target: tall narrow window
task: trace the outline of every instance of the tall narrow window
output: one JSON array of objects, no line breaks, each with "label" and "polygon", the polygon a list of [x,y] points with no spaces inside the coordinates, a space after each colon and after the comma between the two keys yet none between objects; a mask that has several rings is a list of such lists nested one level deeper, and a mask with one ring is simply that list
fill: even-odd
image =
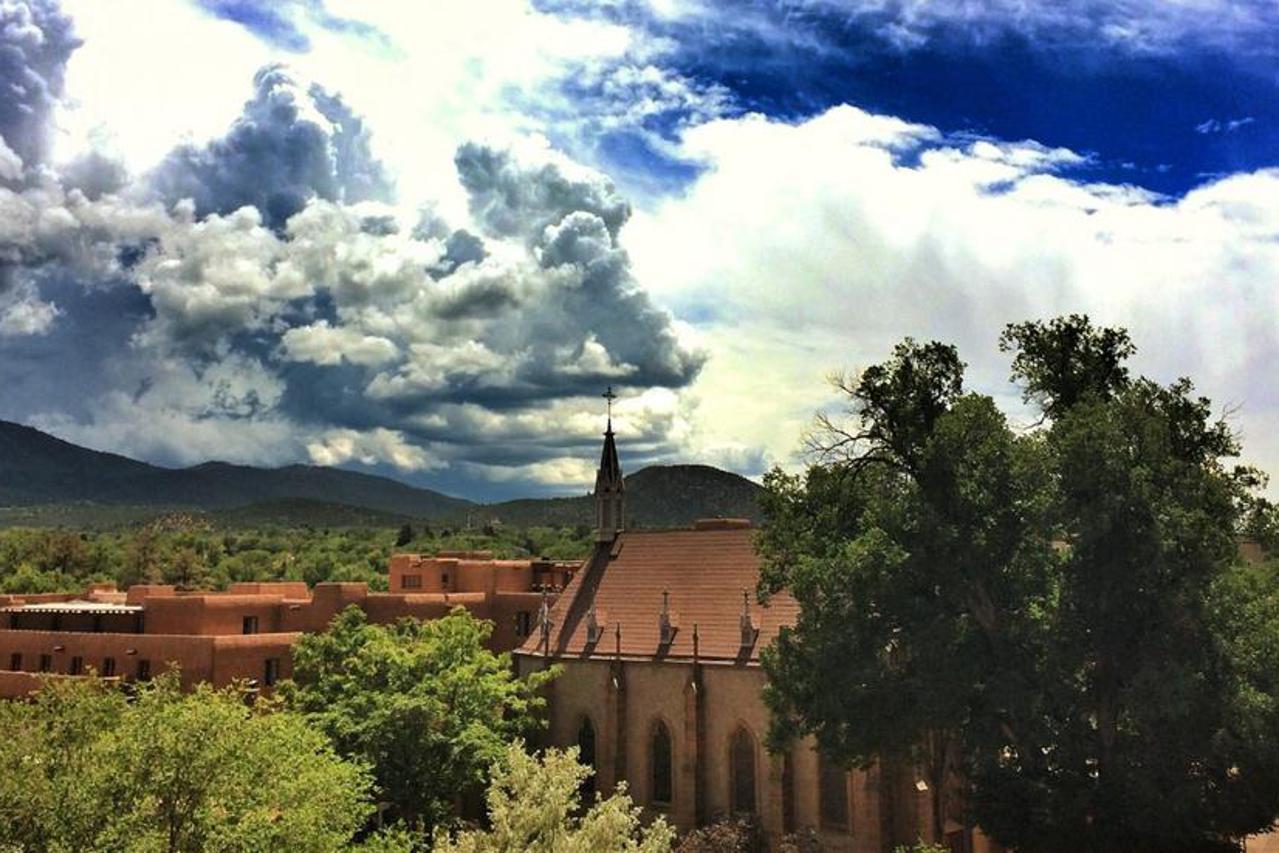
[{"label": "tall narrow window", "polygon": [[136,680],[145,682],[150,680],[151,676],[151,664],[149,659],[139,659],[136,665]]},{"label": "tall narrow window", "polygon": [[844,769],[819,754],[819,787],[820,811],[822,824],[827,827],[846,831],[850,830],[849,823],[848,774]]},{"label": "tall narrow window", "polygon": [[669,805],[672,800],[672,743],[669,731],[664,723],[658,721],[653,730],[650,748],[650,798],[652,803],[658,805]]},{"label": "tall narrow window", "polygon": [[516,613],[516,633],[517,637],[526,637],[530,635],[532,622],[531,612],[526,610],[521,610]]},{"label": "tall narrow window", "polygon": [[74,675],[80,675],[83,670],[83,658],[79,656],[73,656],[70,661],[69,668],[69,674]]},{"label": "tall narrow window", "polygon": [[583,780],[581,791],[583,797],[582,801],[585,806],[591,798],[587,796],[593,794],[595,790],[596,750],[596,740],[595,729],[589,718],[584,716],[578,731],[577,742],[579,753],[578,759],[580,763],[592,770],[592,774]]},{"label": "tall narrow window", "polygon": [[267,686],[272,686],[276,684],[279,679],[280,663],[280,658],[267,658],[264,664],[264,684]]},{"label": "tall narrow window", "polygon": [[243,617],[242,633],[247,635],[251,634],[255,634],[259,632],[259,617],[255,615]]},{"label": "tall narrow window", "polygon": [[102,662],[101,676],[106,677],[114,677],[116,673],[116,663],[114,657],[105,657]]},{"label": "tall narrow window", "polygon": [[756,809],[756,788],[755,743],[750,733],[744,728],[739,727],[732,736],[730,746],[731,809],[735,813],[754,813]]},{"label": "tall narrow window", "polygon": [[39,660],[39,671],[46,673],[52,671],[52,656],[48,654],[41,654]]},{"label": "tall narrow window", "polygon": [[10,670],[15,671],[22,671],[22,661],[23,663],[22,653],[11,653],[10,666]]}]

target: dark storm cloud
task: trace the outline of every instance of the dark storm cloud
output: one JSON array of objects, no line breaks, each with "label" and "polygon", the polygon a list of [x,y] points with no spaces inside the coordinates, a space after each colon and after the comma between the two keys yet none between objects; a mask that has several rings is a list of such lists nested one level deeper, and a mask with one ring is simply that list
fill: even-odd
[{"label": "dark storm cloud", "polygon": [[0,132],[8,146],[30,167],[45,161],[51,139],[51,113],[62,93],[66,61],[81,42],[74,35],[71,19],[61,11],[54,0],[0,0]]},{"label": "dark storm cloud", "polygon": [[203,146],[184,146],[174,151],[150,178],[157,194],[170,203],[186,198],[194,199],[197,216],[230,212],[247,204],[256,207],[269,227],[278,229],[313,198],[349,203],[367,200],[390,200],[392,185],[382,166],[371,152],[369,130],[340,98],[317,85],[303,86],[285,67],[273,64],[260,70],[254,78],[255,94],[225,137]]},{"label": "dark storm cloud", "polygon": [[505,237],[517,236],[532,240],[538,239],[546,227],[557,223],[570,212],[580,211],[596,214],[605,224],[613,238],[631,215],[630,204],[618,194],[612,182],[602,176],[563,162],[550,161],[530,166],[522,163],[509,151],[475,143],[466,143],[459,147],[454,159],[460,180],[468,193],[471,212],[480,224],[492,234]]}]

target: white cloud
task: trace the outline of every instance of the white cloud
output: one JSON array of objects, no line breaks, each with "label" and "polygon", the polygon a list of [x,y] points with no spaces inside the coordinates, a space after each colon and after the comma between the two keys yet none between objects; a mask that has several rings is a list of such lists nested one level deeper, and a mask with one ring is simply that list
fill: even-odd
[{"label": "white cloud", "polygon": [[309,362],[320,365],[336,365],[344,360],[353,364],[376,366],[397,358],[400,352],[394,342],[382,337],[362,334],[349,328],[333,328],[324,320],[313,324],[290,329],[282,336],[282,347],[284,355],[288,360]]},{"label": "white cloud", "polygon": [[[1141,350],[1136,367],[1165,381],[1185,373],[1221,404],[1243,404],[1239,419],[1251,456],[1279,472],[1279,436],[1258,426],[1279,414],[1279,394],[1270,367],[1279,359],[1279,292],[1267,284],[1279,279],[1279,170],[1234,176],[1170,201],[1136,188],[1082,184],[1053,173],[1077,155],[1032,144],[975,142],[957,148],[932,131],[842,107],[795,125],[752,117],[718,121],[686,133],[686,146],[710,167],[682,196],[637,215],[622,237],[639,277],[681,315],[698,318],[699,331],[714,356],[685,396],[690,408],[692,447],[761,447],[776,459],[790,457],[811,414],[832,399],[821,378],[830,369],[861,367],[882,359],[904,334],[956,342],[970,365],[970,383],[1016,407],[1016,395],[1006,384],[1007,362],[994,345],[1003,323],[1081,310],[1103,323],[1128,326]],[[919,145],[922,156],[899,160],[891,150]]]},{"label": "white cloud", "polygon": [[7,305],[0,305],[0,336],[22,336],[41,335],[47,333],[61,312],[55,304],[44,301],[31,294],[24,294],[21,298]]},{"label": "white cloud", "polygon": [[381,464],[389,464],[403,471],[420,471],[443,467],[445,463],[423,448],[409,443],[401,433],[383,427],[365,431],[347,429],[329,430],[307,445],[307,451],[314,464],[329,466],[342,465],[353,461],[370,466]]}]

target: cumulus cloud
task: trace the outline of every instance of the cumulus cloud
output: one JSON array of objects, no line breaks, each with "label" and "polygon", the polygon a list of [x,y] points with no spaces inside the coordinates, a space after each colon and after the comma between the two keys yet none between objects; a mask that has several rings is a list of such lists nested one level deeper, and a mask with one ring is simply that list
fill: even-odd
[{"label": "cumulus cloud", "polygon": [[194,199],[197,215],[228,213],[246,205],[256,207],[269,227],[278,228],[312,198],[344,202],[390,199],[390,180],[371,150],[370,135],[362,120],[336,95],[315,84],[306,85],[284,66],[272,65],[262,68],[254,77],[255,96],[244,105],[243,113],[226,135],[205,145],[185,145],[174,151],[150,178],[157,193],[170,203],[187,198]]},{"label": "cumulus cloud", "polygon": [[0,336],[12,336],[43,335],[49,331],[56,317],[61,313],[56,304],[44,301],[31,289],[15,290],[5,301],[7,305],[0,301]]},{"label": "cumulus cloud", "polygon": [[71,18],[63,13],[55,0],[0,0],[0,90],[5,94],[0,100],[0,133],[9,151],[29,166],[44,162],[51,142],[51,114],[62,93],[67,60],[80,44],[74,33]]},{"label": "cumulus cloud", "polygon": [[1086,183],[1058,172],[1079,156],[1033,144],[962,140],[904,125],[888,146],[873,115],[845,106],[806,121],[789,123],[752,117],[711,123],[684,135],[684,148],[709,166],[686,194],[636,218],[622,236],[639,276],[680,313],[704,318],[698,325],[715,357],[687,392],[701,447],[760,446],[782,460],[793,454],[812,414],[831,399],[822,377],[831,369],[861,367],[880,360],[903,335],[957,342],[970,366],[970,382],[1018,411],[1016,391],[1006,384],[1007,362],[994,345],[1003,323],[1076,311],[1130,328],[1141,350],[1137,368],[1166,381],[1186,373],[1221,405],[1241,404],[1237,418],[1252,456],[1279,471],[1279,442],[1262,425],[1279,414],[1279,397],[1267,366],[1279,357],[1279,295],[1261,284],[1279,277],[1279,171],[1265,170],[1208,183],[1176,200],[1131,187]]},{"label": "cumulus cloud", "polygon": [[[461,147],[455,162],[469,196],[474,220],[451,223],[431,206],[412,228],[400,210],[369,198],[385,180],[360,119],[318,87],[302,87],[283,67],[269,66],[255,77],[255,94],[228,132],[204,146],[182,146],[158,169],[135,180],[112,159],[92,153],[0,193],[0,266],[21,278],[0,313],[0,337],[47,335],[57,322],[94,325],[76,312],[88,302],[44,299],[33,272],[44,269],[50,281],[80,280],[89,288],[136,288],[147,308],[103,354],[102,389],[79,422],[54,409],[26,415],[72,439],[111,437],[116,450],[180,465],[199,460],[201,453],[246,462],[299,458],[421,472],[469,463],[522,468],[513,478],[543,477],[532,465],[564,449],[545,429],[513,452],[493,453],[481,433],[440,429],[460,425],[458,405],[537,420],[540,411],[562,405],[597,416],[592,396],[607,382],[637,389],[686,386],[701,367],[705,356],[682,340],[672,318],[643,292],[617,239],[631,208],[607,178],[543,147],[529,146],[518,152],[473,144]],[[245,437],[212,452],[219,427]]]},{"label": "cumulus cloud", "polygon": [[382,427],[365,432],[346,429],[325,431],[317,440],[307,444],[307,450],[313,463],[329,466],[340,465],[355,461],[371,466],[383,463],[389,464],[403,471],[420,471],[441,467],[445,464],[424,449],[408,442],[402,434]]},{"label": "cumulus cloud", "polygon": [[594,213],[605,225],[612,238],[631,215],[630,205],[618,194],[610,179],[548,150],[538,151],[531,157],[522,158],[515,151],[469,142],[460,146],[454,160],[463,187],[467,190],[471,212],[488,233],[503,237],[516,236],[537,240],[547,227],[557,223],[571,212]]}]

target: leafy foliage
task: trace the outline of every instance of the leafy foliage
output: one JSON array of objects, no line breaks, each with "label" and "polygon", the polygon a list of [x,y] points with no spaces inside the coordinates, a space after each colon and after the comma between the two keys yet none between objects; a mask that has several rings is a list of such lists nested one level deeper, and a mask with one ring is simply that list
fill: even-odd
[{"label": "leafy foliage", "polygon": [[988,397],[962,392],[957,357],[937,345],[901,344],[891,360],[848,385],[855,425],[830,429],[816,441],[827,454],[801,478],[775,472],[767,479],[770,527],[760,535],[767,588],[789,587],[801,603],[801,617],[765,655],[776,741],[811,732],[829,756],[862,765],[880,755],[920,762],[930,776],[936,828],[962,804],[945,802],[946,780],[963,778],[970,815],[997,840],[1023,851],[1203,851],[1236,849],[1236,838],[1268,827],[1279,810],[1279,625],[1270,614],[1279,594],[1274,571],[1240,565],[1237,534],[1274,516],[1257,494],[1258,472],[1227,463],[1240,452],[1233,435],[1186,379],[1168,386],[1129,377],[1123,361],[1133,350],[1124,331],[1093,328],[1084,317],[1010,326],[1001,343],[1015,350],[1014,375],[1043,410],[1045,427],[1014,434]]},{"label": "leafy foliage", "polygon": [[508,747],[491,769],[491,781],[487,795],[489,829],[464,831],[452,836],[437,832],[434,853],[640,853],[667,853],[675,834],[660,816],[648,826],[640,826],[640,808],[633,806],[623,784],[618,792],[606,799],[599,799],[584,810],[579,798],[583,780],[593,771],[577,762],[577,750],[548,750],[539,758],[526,754],[518,743]]},{"label": "leafy foliage", "polygon": [[[223,589],[235,581],[301,580],[313,585],[325,581],[365,581],[375,590],[386,590],[387,565],[402,531],[391,528],[272,528],[230,530],[213,527],[199,517],[170,515],[133,529],[118,530],[16,529],[0,530],[0,593],[78,592],[89,582],[110,581],[123,587],[140,582],[174,583],[183,588]],[[590,532],[570,528],[454,528],[419,528],[410,543],[414,551],[430,554],[440,550],[492,550],[497,557],[543,556],[549,559],[578,559],[590,552]]]},{"label": "leafy foliage", "polygon": [[449,820],[456,800],[482,787],[489,767],[504,755],[507,744],[538,726],[544,701],[538,691],[556,672],[551,670],[516,679],[508,655],[495,655],[484,648],[493,625],[475,618],[460,606],[443,618],[424,622],[407,618],[391,626],[370,625],[363,611],[353,606],[337,616],[326,633],[303,636],[293,649],[294,681],[280,684],[285,703],[330,737],[340,753],[370,765],[381,797],[393,806],[393,816],[429,829]]},{"label": "leafy foliage", "polygon": [[176,676],[167,675],[141,688],[132,702],[120,691],[95,680],[51,680],[33,702],[0,704],[0,847],[22,850],[75,851],[264,851],[285,849],[320,853],[343,847],[371,813],[369,776],[361,766],[340,759],[320,734],[307,726],[298,715],[279,713],[265,700],[249,706],[238,691],[204,688],[183,695]]}]

